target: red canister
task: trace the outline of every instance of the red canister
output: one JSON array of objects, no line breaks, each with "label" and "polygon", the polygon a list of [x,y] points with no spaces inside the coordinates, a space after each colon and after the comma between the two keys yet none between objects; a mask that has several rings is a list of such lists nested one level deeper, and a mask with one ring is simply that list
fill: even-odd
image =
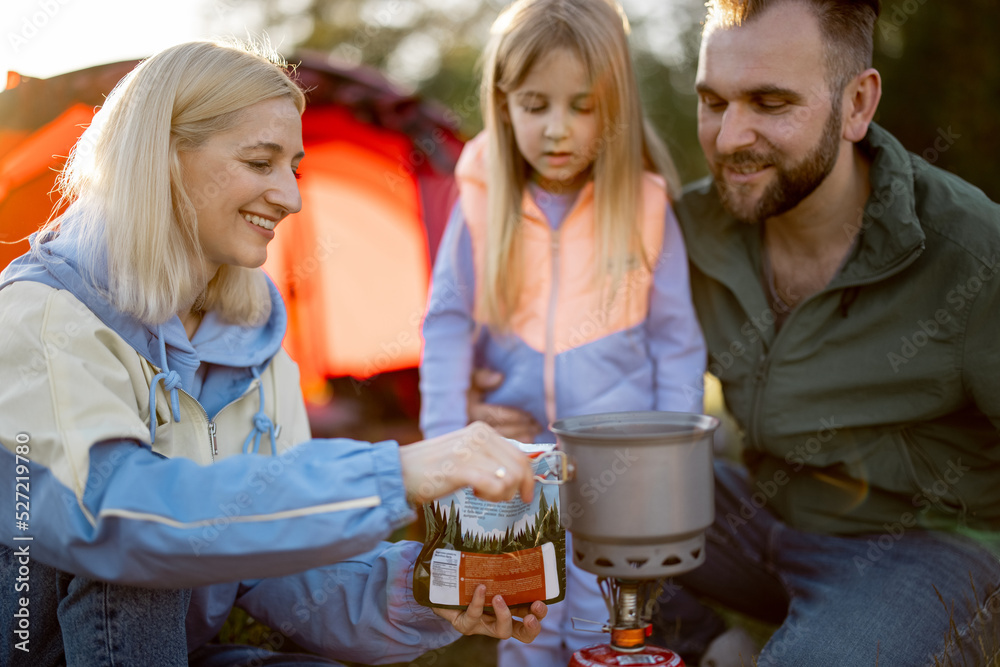
[{"label": "red canister", "polygon": [[574,653],[568,667],[644,666],[667,667],[684,667],[685,664],[679,655],[667,649],[648,645],[638,652],[624,652],[614,649],[608,643],[584,648]]}]

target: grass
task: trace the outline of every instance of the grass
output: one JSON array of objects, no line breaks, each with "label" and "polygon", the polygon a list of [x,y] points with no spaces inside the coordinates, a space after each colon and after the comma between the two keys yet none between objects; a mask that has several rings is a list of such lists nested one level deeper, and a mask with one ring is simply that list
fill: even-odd
[{"label": "grass", "polygon": [[[397,663],[389,667],[478,667],[495,667],[497,640],[481,636],[466,636],[445,647],[429,652],[409,663]],[[265,647],[280,653],[309,653],[291,641],[270,628],[256,621],[242,610],[234,607],[218,637],[219,643],[231,643]],[[357,663],[344,662],[349,667],[366,667]]]},{"label": "grass", "polygon": [[[968,632],[971,640],[964,644],[958,656],[940,660],[935,658],[934,667],[977,667],[982,664],[988,667],[1000,667],[1000,637],[995,634],[995,630],[991,633],[988,625],[992,615],[996,613],[995,609],[1000,601],[1000,593],[995,593],[988,599],[981,600],[970,574],[970,583],[972,590],[972,600],[966,600],[966,604],[975,612],[976,621]],[[961,643],[961,634],[952,619],[946,641],[946,650],[953,649]],[[938,600],[949,612],[949,616],[953,619],[953,611],[938,592]]]}]

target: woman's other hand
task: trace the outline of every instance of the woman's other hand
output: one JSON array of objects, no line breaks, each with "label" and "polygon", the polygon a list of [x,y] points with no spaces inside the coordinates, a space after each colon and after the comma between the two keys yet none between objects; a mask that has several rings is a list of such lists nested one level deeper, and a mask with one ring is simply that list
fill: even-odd
[{"label": "woman's other hand", "polygon": [[433,608],[434,613],[449,621],[462,635],[484,635],[500,639],[514,638],[525,643],[531,643],[541,631],[541,621],[547,613],[547,606],[541,601],[534,602],[520,621],[514,620],[512,612],[500,595],[494,596],[492,602],[494,615],[485,613],[486,586],[480,583],[475,592],[471,603],[464,611],[452,609]]}]

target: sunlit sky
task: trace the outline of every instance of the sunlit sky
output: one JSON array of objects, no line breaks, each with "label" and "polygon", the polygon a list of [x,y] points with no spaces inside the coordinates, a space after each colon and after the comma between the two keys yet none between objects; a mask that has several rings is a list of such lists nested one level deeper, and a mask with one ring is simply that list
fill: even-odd
[{"label": "sunlit sky", "polygon": [[180,42],[229,34],[244,37],[247,29],[260,30],[260,17],[235,0],[4,0],[0,18],[0,77],[9,69],[28,76],[47,77],[103,63],[145,57],[163,48]]},{"label": "sunlit sky", "polygon": [[[0,13],[0,89],[5,82],[8,69],[23,75],[43,78],[103,63],[140,58],[179,42],[226,35],[245,37],[249,32],[257,35],[265,27],[259,3],[236,0],[0,0],[4,6]],[[644,32],[645,41],[662,55],[668,56],[675,35],[667,27],[675,23],[672,12],[676,3],[669,0],[625,0],[623,4],[630,18],[640,14],[652,19],[651,29]],[[268,26],[267,31],[272,43],[285,53],[290,52],[294,41],[308,33],[308,25],[293,24],[284,26]],[[308,5],[309,0],[277,0],[282,9],[291,13]],[[507,0],[446,0],[452,5],[480,2],[488,2],[499,9]],[[417,42],[409,52],[410,67],[400,70],[413,69],[414,56],[420,55]],[[399,71],[405,80],[410,72]]]}]

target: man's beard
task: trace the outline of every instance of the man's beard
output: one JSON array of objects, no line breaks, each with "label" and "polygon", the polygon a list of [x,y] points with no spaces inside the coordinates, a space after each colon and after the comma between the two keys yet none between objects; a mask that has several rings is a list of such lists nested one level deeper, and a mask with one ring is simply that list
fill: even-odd
[{"label": "man's beard", "polygon": [[[772,148],[763,152],[747,150],[738,152],[718,160],[713,171],[714,179],[722,204],[740,223],[758,223],[791,210],[814,191],[831,172],[838,157],[842,125],[839,108],[830,112],[818,145],[797,165],[786,168],[778,151]],[[737,168],[747,165],[772,165],[776,171],[776,179],[767,186],[755,205],[749,206],[742,203],[739,195],[744,186],[727,184],[721,177],[722,169],[727,166]]]}]

